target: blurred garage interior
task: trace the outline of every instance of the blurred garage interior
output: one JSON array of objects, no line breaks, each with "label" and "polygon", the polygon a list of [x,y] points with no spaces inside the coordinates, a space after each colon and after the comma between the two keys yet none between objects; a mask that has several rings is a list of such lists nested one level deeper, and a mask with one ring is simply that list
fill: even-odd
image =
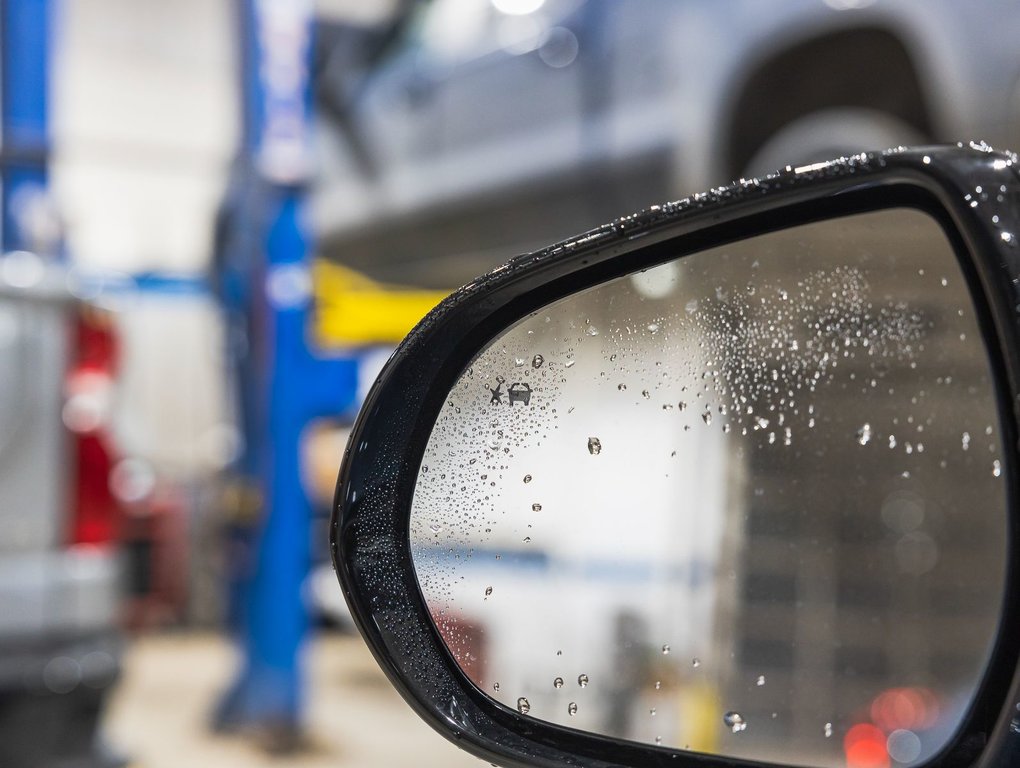
[{"label": "blurred garage interior", "polygon": [[648,206],[774,169],[905,144],[983,141],[1001,148],[1020,146],[1020,14],[1012,1],[802,0],[763,4],[754,0],[387,0],[364,4],[351,0],[4,0],[0,5],[0,224],[0,348],[8,357],[0,376],[0,763],[13,766],[346,765],[469,765],[478,761],[430,732],[390,688],[354,630],[328,560],[326,533],[336,474],[357,409],[396,342],[448,292],[510,258]]}]

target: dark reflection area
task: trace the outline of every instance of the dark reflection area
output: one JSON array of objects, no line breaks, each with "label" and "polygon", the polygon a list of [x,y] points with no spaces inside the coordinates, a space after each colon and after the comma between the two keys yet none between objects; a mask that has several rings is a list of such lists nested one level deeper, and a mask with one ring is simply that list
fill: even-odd
[{"label": "dark reflection area", "polygon": [[980,679],[998,622],[1005,568],[1006,501],[996,400],[987,355],[962,273],[939,224],[922,212],[899,209],[816,223],[702,252],[575,294],[535,313],[495,340],[465,371],[436,423],[421,468],[410,521],[415,570],[443,637],[472,680],[497,700],[534,718],[663,746],[802,766],[918,765],[944,746],[958,725]]},{"label": "dark reflection area", "polygon": [[[852,765],[856,743],[846,737],[859,724],[880,726],[891,758],[912,765],[939,748],[980,672],[973,633],[976,625],[990,628],[1001,595],[1002,541],[1005,522],[998,427],[986,356],[958,275],[936,260],[915,227],[879,229],[886,241],[899,240],[895,251],[861,242],[860,263],[871,283],[873,301],[885,299],[902,337],[875,354],[840,356],[838,377],[812,394],[813,408],[784,412],[786,425],[797,436],[794,451],[775,451],[752,440],[744,454],[747,468],[746,534],[741,546],[734,631],[741,639],[735,654],[736,666],[765,675],[768,685],[748,697],[732,682],[732,696],[747,701],[742,710],[748,722],[775,721],[793,738],[817,728],[818,712],[827,712]],[[844,325],[849,348],[874,330],[824,311],[819,321]],[[907,689],[906,702],[890,716],[877,711],[883,689]],[[775,405],[769,395],[751,400],[756,412],[767,412]],[[893,254],[896,264],[869,270],[869,263]],[[758,260],[762,271],[781,261],[763,253]],[[890,734],[900,731],[903,744],[889,743]],[[748,729],[746,744],[759,738]],[[990,552],[997,568],[987,567]]]}]

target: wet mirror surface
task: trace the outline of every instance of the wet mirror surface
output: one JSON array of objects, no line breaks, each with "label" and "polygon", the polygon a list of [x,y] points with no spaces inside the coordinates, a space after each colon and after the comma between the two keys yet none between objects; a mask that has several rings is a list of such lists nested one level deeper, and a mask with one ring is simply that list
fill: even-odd
[{"label": "wet mirror surface", "polygon": [[992,376],[970,297],[951,246],[933,218],[902,208],[816,223],[699,253],[559,300],[509,329],[478,356],[456,383],[430,437],[410,514],[415,571],[439,631],[466,674],[490,697],[535,719],[664,747],[816,767],[917,765],[950,740],[980,681],[998,622],[1006,562],[1006,486]]}]

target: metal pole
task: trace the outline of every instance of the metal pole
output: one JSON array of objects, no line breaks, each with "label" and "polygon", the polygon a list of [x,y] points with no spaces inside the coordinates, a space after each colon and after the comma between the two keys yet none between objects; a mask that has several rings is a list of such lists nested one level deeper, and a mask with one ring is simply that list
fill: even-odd
[{"label": "metal pole", "polygon": [[244,371],[257,380],[240,382],[247,392],[246,456],[242,461],[257,487],[263,506],[253,548],[253,571],[241,590],[242,604],[238,618],[244,661],[238,678],[222,702],[214,723],[221,728],[251,725],[269,728],[284,747],[298,733],[305,688],[300,654],[309,628],[302,588],[310,566],[311,509],[301,484],[299,459],[301,432],[313,418],[341,414],[355,405],[358,365],[353,357],[319,357],[307,344],[311,300],[310,245],[303,218],[308,170],[311,97],[310,66],[313,23],[311,3],[300,0],[244,0],[244,34],[245,148],[239,204],[232,226],[252,228],[254,238],[236,234],[230,241],[257,252],[241,254],[248,283],[244,308],[249,335]]},{"label": "metal pole", "polygon": [[[0,186],[0,243],[4,251],[38,248],[29,225],[34,214],[51,215],[46,191],[49,144],[48,125],[48,78],[50,19],[51,8],[48,0],[0,0]],[[38,206],[46,206],[46,210],[32,209]]]}]

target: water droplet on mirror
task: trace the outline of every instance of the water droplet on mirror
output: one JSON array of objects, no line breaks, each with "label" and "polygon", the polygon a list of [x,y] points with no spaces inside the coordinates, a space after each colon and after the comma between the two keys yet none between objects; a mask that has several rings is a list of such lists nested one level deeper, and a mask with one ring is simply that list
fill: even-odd
[{"label": "water droplet on mirror", "polygon": [[500,684],[499,682],[495,682],[494,681],[493,686],[494,691],[499,692],[500,688]]},{"label": "water droplet on mirror", "polygon": [[896,439],[894,435],[890,435],[888,439],[888,446],[891,450],[896,447],[897,443]]},{"label": "water droplet on mirror", "polygon": [[577,681],[579,686],[583,688],[587,687],[589,680],[588,676],[582,673],[578,677]]},{"label": "water droplet on mirror", "polygon": [[598,329],[594,326],[590,326],[587,330],[587,335],[593,337],[599,335]]},{"label": "water droplet on mirror", "polygon": [[532,480],[532,475],[530,474],[526,474],[523,479],[523,482],[526,484],[531,482]]},{"label": "water droplet on mirror", "polygon": [[657,712],[656,708],[652,707],[654,708],[650,708],[649,712],[650,716],[656,716]]},{"label": "water droplet on mirror", "polygon": [[576,702],[569,702],[567,709],[568,715],[575,716],[577,712],[578,708]]},{"label": "water droplet on mirror", "polygon": [[626,384],[620,383],[617,388],[620,391],[626,391],[627,387]]},{"label": "water droplet on mirror", "polygon": [[565,368],[570,368],[574,366],[576,361],[572,360],[568,360],[565,364]]},{"label": "water droplet on mirror", "polygon": [[873,432],[869,423],[866,423],[857,430],[856,437],[858,443],[863,446],[868,444],[872,437]]},{"label": "water droplet on mirror", "polygon": [[711,425],[712,421],[712,415],[710,411],[705,411],[702,415],[702,419],[706,425]]},{"label": "water droplet on mirror", "polygon": [[660,690],[661,688],[661,681],[656,681],[655,684],[655,688],[656,690]]},{"label": "water droplet on mirror", "polygon": [[437,533],[441,532],[442,528],[442,526],[436,523],[432,523],[429,527],[432,532],[437,534]]},{"label": "water droplet on mirror", "polygon": [[723,716],[724,724],[734,733],[738,733],[746,730],[747,724],[746,722],[740,713],[733,711],[729,711]]},{"label": "water droplet on mirror", "polygon": [[531,507],[533,512],[538,512],[542,510],[542,505],[539,503],[533,503]]},{"label": "water droplet on mirror", "polygon": [[564,686],[564,681],[562,677],[556,677],[553,682],[554,688],[560,689]]},{"label": "water droplet on mirror", "polygon": [[487,586],[484,592],[485,596],[487,597],[491,595],[493,591],[493,590],[492,586]]},{"label": "water droplet on mirror", "polygon": [[519,697],[517,701],[517,708],[520,714],[529,714],[531,707],[530,703],[527,698],[523,697]]},{"label": "water droplet on mirror", "polygon": [[992,467],[992,473],[995,478],[1001,476],[1001,462],[997,459],[993,460]]},{"label": "water droplet on mirror", "polygon": [[642,394],[641,392],[643,398],[648,399],[650,398],[650,394],[648,390],[642,390]]},{"label": "water droplet on mirror", "polygon": [[971,438],[968,432],[964,431],[961,437],[962,450],[968,450],[969,448]]},{"label": "water droplet on mirror", "polygon": [[667,655],[669,654],[671,649],[669,644],[663,644],[661,650],[663,655]]},{"label": "water droplet on mirror", "polygon": [[824,727],[824,734],[825,738],[830,738],[833,734],[833,727],[831,722],[827,722]]},{"label": "water droplet on mirror", "polygon": [[691,663],[693,668],[697,668],[700,667],[701,663],[700,659],[696,657],[694,658],[693,658]]},{"label": "water droplet on mirror", "polygon": [[662,737],[661,736],[657,736],[656,735],[655,740],[656,745],[661,745],[662,741]]},{"label": "water droplet on mirror", "polygon": [[760,675],[757,679],[756,684],[759,688],[765,685],[766,680],[764,675]]},{"label": "water droplet on mirror", "polygon": [[602,447],[601,440],[597,437],[588,437],[588,450],[591,455],[597,455],[601,453]]},{"label": "water droplet on mirror", "polygon": [[540,354],[535,354],[532,360],[532,367],[536,369],[540,368],[544,362],[544,357]]},{"label": "water droplet on mirror", "polygon": [[531,542],[531,538],[530,536],[526,536],[522,541],[527,544]]},{"label": "water droplet on mirror", "polygon": [[514,363],[515,367],[523,367],[526,361],[522,358],[515,358]]}]

